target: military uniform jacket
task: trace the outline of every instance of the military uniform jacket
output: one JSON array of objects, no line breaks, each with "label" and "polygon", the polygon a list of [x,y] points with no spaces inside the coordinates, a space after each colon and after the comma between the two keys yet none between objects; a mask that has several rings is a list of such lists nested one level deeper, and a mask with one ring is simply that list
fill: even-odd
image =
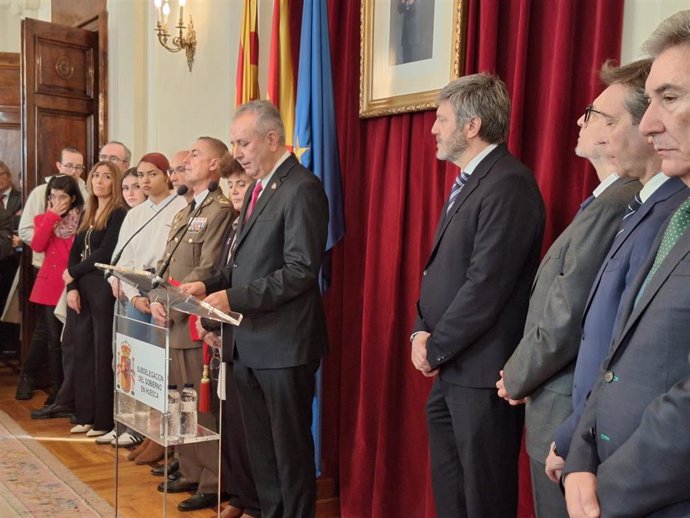
[{"label": "military uniform jacket", "polygon": [[[182,283],[198,281],[209,276],[214,268],[214,264],[223,247],[223,237],[232,220],[233,209],[231,203],[219,190],[210,194],[187,230],[185,230],[193,211],[189,205],[177,213],[173,219],[162,261],[158,265],[159,269],[163,261],[170,260],[169,267],[160,275],[166,280],[171,278]],[[180,349],[201,347],[201,342],[193,342],[190,337],[188,326],[188,315],[177,311],[171,311],[168,316],[172,321],[170,325],[170,347]],[[149,294],[151,301],[165,301],[164,288],[158,288]]]}]

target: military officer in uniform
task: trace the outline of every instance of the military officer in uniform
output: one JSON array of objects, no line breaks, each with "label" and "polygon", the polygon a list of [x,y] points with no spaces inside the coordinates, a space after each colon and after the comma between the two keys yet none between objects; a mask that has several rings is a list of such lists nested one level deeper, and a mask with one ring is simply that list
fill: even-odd
[{"label": "military officer in uniform", "polygon": [[[168,266],[160,274],[162,278],[182,283],[195,281],[208,277],[223,246],[223,237],[233,218],[233,208],[231,202],[218,190],[209,193],[208,187],[211,182],[218,182],[223,164],[230,157],[226,144],[212,137],[199,137],[184,160],[186,171],[186,183],[195,195],[189,205],[176,214],[171,227],[163,260],[159,265],[159,269],[169,260]],[[170,350],[169,383],[177,385],[180,391],[185,383],[193,383],[198,392],[203,366],[202,341],[193,340],[190,330],[188,315],[175,311],[167,312],[164,290],[159,288],[150,292],[151,312],[157,322],[169,324]],[[205,508],[215,503],[217,498],[218,452],[217,442],[205,442],[196,444],[182,445],[177,449],[182,477],[168,484],[168,492],[183,492],[197,490],[195,494],[178,505],[178,510],[187,511]],[[208,428],[217,429],[214,416],[209,413],[199,413],[199,424]],[[163,484],[159,484],[159,490],[163,492]]]}]

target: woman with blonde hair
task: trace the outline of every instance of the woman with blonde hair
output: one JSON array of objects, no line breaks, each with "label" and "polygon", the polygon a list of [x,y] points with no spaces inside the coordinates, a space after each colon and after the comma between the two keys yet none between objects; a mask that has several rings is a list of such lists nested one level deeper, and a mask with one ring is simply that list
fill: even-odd
[{"label": "woman with blonde hair", "polygon": [[113,407],[112,332],[114,299],[111,289],[102,272],[95,267],[95,262],[108,263],[116,246],[121,225],[126,213],[121,187],[122,173],[112,162],[102,161],[94,165],[88,175],[87,186],[89,194],[85,211],[70,253],[68,267],[63,276],[67,286],[68,326],[73,321],[74,328],[70,334],[74,341],[75,355],[75,365],[80,366],[78,384],[75,379],[75,416],[77,425],[70,430],[74,433],[87,432],[87,436],[94,437],[105,434],[113,428]]}]

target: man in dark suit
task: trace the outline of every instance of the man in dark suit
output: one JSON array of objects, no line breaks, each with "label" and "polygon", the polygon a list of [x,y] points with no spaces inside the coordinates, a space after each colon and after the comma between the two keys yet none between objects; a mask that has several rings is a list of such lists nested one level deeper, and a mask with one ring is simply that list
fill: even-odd
[{"label": "man in dark suit", "polygon": [[498,397],[494,388],[496,377],[522,336],[530,289],[538,264],[544,224],[543,202],[532,172],[509,153],[504,143],[509,128],[510,100],[504,83],[494,76],[475,74],[450,82],[440,93],[436,121],[432,129],[437,143],[437,158],[453,162],[461,168],[441,215],[430,256],[423,273],[416,320],[412,336],[411,362],[424,376],[437,376],[427,403],[433,491],[438,518],[503,518],[515,516],[517,504],[517,465],[524,415],[522,408],[513,407]]},{"label": "man in dark suit", "polygon": [[[515,403],[526,398],[526,444],[530,462],[535,511],[538,518],[567,518],[567,510],[561,489],[545,474],[545,460],[552,446],[556,428],[572,410],[571,393],[574,367],[580,344],[581,317],[593,282],[611,244],[619,231],[626,209],[635,207],[631,202],[641,186],[637,178],[647,171],[639,161],[639,153],[628,152],[634,156],[630,167],[616,168],[618,175],[597,171],[601,183],[594,192],[595,199],[579,211],[573,221],[554,242],[543,258],[533,286],[524,337],[504,368],[502,377],[497,384],[500,396]],[[597,98],[577,122],[581,127],[578,150],[587,147],[590,156],[607,158],[606,146],[628,149],[643,146],[653,158],[655,153],[638,132],[626,111],[626,103],[644,94],[644,84],[651,61],[627,65],[633,78],[625,85],[621,80],[610,84]],[[611,124],[621,126],[623,131],[610,132]],[[657,163],[648,174],[654,175],[659,171]]]},{"label": "man in dark suit", "polygon": [[[12,176],[8,166],[0,159],[0,211],[5,211],[10,215],[9,224],[11,228],[9,236],[3,236],[0,245],[0,315],[3,313],[19,263],[19,256],[15,249],[22,243],[16,235],[22,208],[21,193],[12,187]],[[9,337],[18,333],[18,325],[0,322],[0,351],[11,341]],[[3,215],[3,229],[8,224]]]},{"label": "man in dark suit", "polygon": [[14,231],[17,229],[19,218],[21,215],[22,204],[21,193],[13,187],[11,173],[8,167],[4,162],[0,160],[0,202],[2,203],[1,207],[9,211],[15,219]]},{"label": "man in dark suit", "polygon": [[254,182],[248,191],[242,208],[233,258],[217,277],[184,288],[193,293],[212,293],[205,300],[223,311],[231,309],[245,315],[242,323],[233,330],[233,376],[239,396],[243,421],[246,429],[251,466],[261,506],[261,518],[312,518],[315,513],[316,489],[313,439],[310,431],[316,371],[327,348],[326,328],[317,279],[327,240],[328,202],[320,181],[286,150],[283,123],[275,107],[269,101],[253,101],[238,108],[231,125],[231,138],[236,158]]},{"label": "man in dark suit", "polygon": [[643,186],[636,201],[642,205],[626,217],[593,283],[582,318],[582,334],[574,374],[572,392],[573,407],[569,417],[558,427],[553,445],[547,461],[547,472],[552,480],[558,480],[574,432],[584,407],[586,396],[591,390],[602,362],[608,353],[621,301],[643,263],[662,225],[670,214],[687,198],[690,192],[680,179],[668,177],[661,172],[661,160],[650,143],[639,132],[639,123],[647,107],[647,102],[644,96],[644,84],[652,61],[647,59],[621,67],[605,67],[601,78],[608,83],[629,84],[631,93],[624,104],[616,108],[602,107],[611,123],[606,125],[610,132],[607,151],[622,174],[638,178]]},{"label": "man in dark suit", "polygon": [[[571,518],[626,517],[680,518],[690,516],[690,442],[687,437],[690,426],[690,340],[690,290],[687,283],[690,272],[690,200],[685,200],[673,214],[655,242],[647,259],[622,303],[620,326],[616,327],[611,350],[601,369],[571,444],[564,471],[566,497]],[[650,138],[661,158],[664,173],[690,184],[690,11],[681,11],[663,22],[644,45],[654,61],[645,86],[650,103],[639,127],[642,134]]]}]

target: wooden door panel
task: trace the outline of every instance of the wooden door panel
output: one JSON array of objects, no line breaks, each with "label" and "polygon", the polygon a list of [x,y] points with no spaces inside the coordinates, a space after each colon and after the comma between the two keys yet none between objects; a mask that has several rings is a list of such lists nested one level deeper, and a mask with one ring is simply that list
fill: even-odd
[{"label": "wooden door panel", "polygon": [[55,96],[66,96],[81,99],[93,100],[95,89],[93,72],[95,68],[94,63],[97,58],[93,48],[86,46],[64,44],[41,38],[36,38],[35,47],[37,69],[35,91],[37,93]]},{"label": "wooden door panel", "polygon": [[37,127],[41,129],[36,134],[35,148],[37,156],[47,158],[38,162],[37,178],[33,179],[36,185],[42,183],[44,178],[55,174],[55,163],[64,147],[74,147],[81,150],[87,149],[92,143],[94,131],[94,117],[92,113],[76,113],[36,107],[35,119]]}]

